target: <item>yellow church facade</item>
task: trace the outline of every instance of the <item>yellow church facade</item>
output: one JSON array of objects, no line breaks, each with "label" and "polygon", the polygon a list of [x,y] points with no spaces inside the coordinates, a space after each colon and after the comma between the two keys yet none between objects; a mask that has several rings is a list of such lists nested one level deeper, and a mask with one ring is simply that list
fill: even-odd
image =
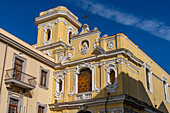
[{"label": "yellow church facade", "polygon": [[[59,5],[58,7],[41,12],[39,16],[35,18],[35,23],[38,27],[37,44],[31,46],[1,29],[0,30],[0,45],[2,54],[0,61],[1,84],[0,107],[3,111],[2,113],[11,113],[15,110],[17,111],[13,113],[96,113],[166,113],[170,112],[169,96],[170,92],[170,75],[147,55],[124,34],[120,33],[110,36],[107,35],[101,36],[101,33],[96,26],[91,31],[89,25],[85,24],[83,25],[78,21],[78,17],[76,16],[65,7]],[[82,29],[79,33],[79,31],[82,26]]]}]

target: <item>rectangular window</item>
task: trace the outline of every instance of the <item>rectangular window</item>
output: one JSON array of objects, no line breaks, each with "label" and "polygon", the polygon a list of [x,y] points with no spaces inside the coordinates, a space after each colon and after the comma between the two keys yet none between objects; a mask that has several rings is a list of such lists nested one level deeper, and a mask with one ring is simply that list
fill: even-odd
[{"label": "rectangular window", "polygon": [[39,106],[38,107],[38,113],[45,113],[44,110],[45,112],[45,107]]},{"label": "rectangular window", "polygon": [[10,99],[9,106],[8,113],[17,113],[18,105],[18,100],[11,98]]},{"label": "rectangular window", "polygon": [[21,75],[22,71],[23,61],[20,60],[16,58],[15,60],[14,67],[13,78],[17,80],[21,80]]},{"label": "rectangular window", "polygon": [[36,113],[47,113],[47,105],[39,102],[37,102],[37,108]]},{"label": "rectangular window", "polygon": [[40,85],[45,86],[46,86],[47,74],[48,73],[42,70],[41,75],[41,81]]},{"label": "rectangular window", "polygon": [[49,77],[50,71],[47,69],[41,66],[40,65],[40,70],[39,83],[39,87],[47,90],[48,89]]}]

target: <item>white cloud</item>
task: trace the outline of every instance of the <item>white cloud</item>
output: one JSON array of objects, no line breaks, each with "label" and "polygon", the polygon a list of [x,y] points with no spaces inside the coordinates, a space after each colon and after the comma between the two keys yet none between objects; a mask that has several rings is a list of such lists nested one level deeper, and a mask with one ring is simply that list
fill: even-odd
[{"label": "white cloud", "polygon": [[166,25],[162,22],[161,22],[154,20],[142,19],[138,17],[128,13],[122,12],[118,10],[109,4],[96,3],[95,1],[91,0],[72,0],[72,2],[73,2],[77,5],[85,10],[89,11],[93,14],[96,14],[104,18],[106,18],[114,21],[121,24],[129,26],[135,26],[135,27],[148,32],[158,37],[168,40],[170,40],[170,27]]}]

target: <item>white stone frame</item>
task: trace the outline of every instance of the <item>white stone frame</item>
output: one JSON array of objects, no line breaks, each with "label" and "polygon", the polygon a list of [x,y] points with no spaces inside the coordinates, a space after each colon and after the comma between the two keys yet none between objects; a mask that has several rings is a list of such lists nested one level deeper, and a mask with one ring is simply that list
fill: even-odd
[{"label": "white stone frame", "polygon": [[[144,72],[145,70],[145,77],[146,89],[149,91],[147,92],[153,93],[153,87],[152,78],[152,74],[151,65],[150,67],[149,62],[146,62],[144,68],[145,66],[144,70],[145,68]],[[148,77],[149,80],[150,90],[148,89],[147,82],[146,73],[146,69],[150,70],[149,71],[148,75],[149,79]]]},{"label": "white stone frame", "polygon": [[[15,93],[14,95],[12,94],[8,94],[7,103],[7,109],[6,113],[8,113],[9,107],[10,98],[18,100],[18,103],[17,108],[19,108],[21,105],[22,107],[23,98],[18,95],[20,94]],[[20,113],[20,109],[18,109],[18,112],[19,113]],[[17,96],[13,96],[16,95],[17,94]]]},{"label": "white stone frame", "polygon": [[[55,94],[55,96],[57,100],[61,100],[64,93],[64,84],[65,74],[69,74],[66,72],[67,71],[59,73],[55,76],[56,83]],[[63,90],[59,91],[59,80],[63,81],[62,82],[62,89]]]},{"label": "white stone frame", "polygon": [[111,40],[110,39],[107,43],[107,48],[111,50],[111,48],[112,50],[114,46],[114,42]]},{"label": "white stone frame", "polygon": [[70,44],[69,41],[69,34],[71,31],[73,37],[74,32],[72,27],[70,25],[68,28],[68,33],[67,40],[68,38],[67,42],[68,40],[68,45],[72,45],[72,41]]},{"label": "white stone frame", "polygon": [[[93,67],[92,68],[91,63],[81,63],[83,64],[79,64],[77,67],[77,70],[74,76],[75,78],[75,87],[73,92],[70,92],[70,94],[74,92],[77,96],[78,97],[82,97],[79,99],[90,99],[91,97],[91,92],[93,91],[97,92],[101,91],[99,90],[101,89],[96,87],[95,78],[95,74],[96,76],[95,71],[95,67]],[[89,68],[92,72],[92,91],[87,92],[79,93],[78,92],[78,75],[79,75],[81,70],[86,68]],[[79,100],[78,98],[77,100]]]},{"label": "white stone frame", "polygon": [[[106,67],[106,89],[109,90],[110,93],[113,93],[117,91],[115,90],[118,86],[117,79],[117,64],[111,63],[109,63]],[[115,80],[113,84],[110,82],[110,71],[113,70],[115,71]]]},{"label": "white stone frame", "polygon": [[12,69],[14,69],[15,61],[16,58],[22,61],[23,63],[22,62],[22,66],[21,77],[21,81],[24,81],[24,75],[26,75],[22,73],[23,72],[25,72],[26,64],[26,60],[27,62],[26,58],[24,58],[22,53],[17,54],[15,53],[14,52],[13,58],[13,62]]},{"label": "white stone frame", "polygon": [[36,113],[38,113],[38,108],[39,106],[44,107],[44,112],[42,113],[47,113],[47,104],[43,104],[39,102],[37,102]]},{"label": "white stone frame", "polygon": [[[164,98],[166,94],[166,96],[165,100],[168,104],[169,102],[169,95],[168,86],[168,82],[165,75],[164,75],[162,79],[162,82],[166,81],[165,82],[166,84],[163,83],[164,96]],[[164,85],[165,85],[165,86],[164,87]]]},{"label": "white stone frame", "polygon": [[[48,90],[49,81],[50,71],[47,69],[41,66],[40,67],[40,71],[39,82],[39,86],[40,88],[44,88],[44,89]],[[41,85],[41,79],[42,71],[43,71],[47,72],[46,79],[46,86]]]},{"label": "white stone frame", "polygon": [[[44,39],[43,44],[46,45],[51,43],[52,39],[52,25],[51,24],[47,24],[45,28],[44,26]],[[47,42],[45,38],[46,38],[46,33],[48,29],[51,31],[50,38]]]},{"label": "white stone frame", "polygon": [[[84,39],[80,41],[79,46],[79,50],[82,55],[86,54],[88,51],[90,47],[90,41],[88,39]],[[81,49],[81,45],[83,41],[88,41],[89,45],[88,49],[87,49],[86,53],[82,53]]]}]

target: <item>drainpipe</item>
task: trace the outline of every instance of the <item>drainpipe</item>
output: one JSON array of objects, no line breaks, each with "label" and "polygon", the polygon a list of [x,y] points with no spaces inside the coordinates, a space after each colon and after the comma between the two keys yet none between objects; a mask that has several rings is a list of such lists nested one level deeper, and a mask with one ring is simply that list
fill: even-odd
[{"label": "drainpipe", "polygon": [[106,100],[105,105],[105,113],[107,113],[107,103],[109,98],[110,92],[109,93],[108,91]]},{"label": "drainpipe", "polygon": [[1,97],[1,93],[2,87],[3,79],[5,68],[6,58],[7,54],[7,50],[8,44],[6,44],[5,54],[4,59],[3,67],[1,80],[0,87],[0,99]]}]

